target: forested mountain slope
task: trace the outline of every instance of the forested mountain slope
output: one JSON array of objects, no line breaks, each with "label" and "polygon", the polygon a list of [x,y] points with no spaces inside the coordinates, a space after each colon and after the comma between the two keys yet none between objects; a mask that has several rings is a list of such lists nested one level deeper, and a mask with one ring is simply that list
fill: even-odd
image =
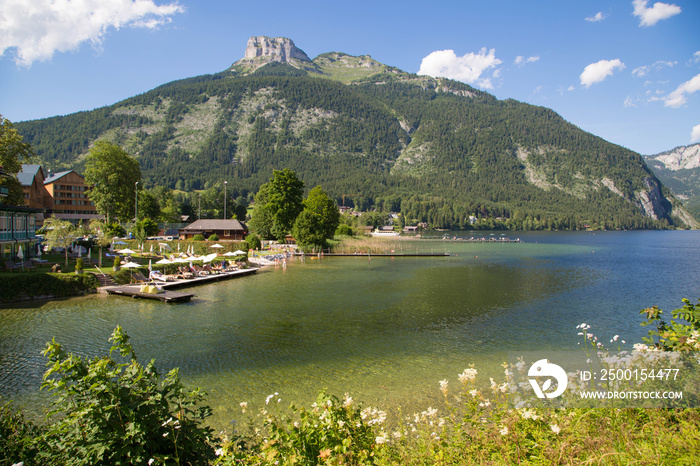
[{"label": "forested mountain slope", "polygon": [[310,188],[321,184],[331,197],[365,210],[374,207],[402,213],[407,220],[427,221],[437,228],[467,228],[470,216],[509,219],[510,228],[582,228],[587,225],[611,228],[661,228],[669,226],[696,226],[695,222],[647,168],[640,155],[578,129],[550,110],[511,100],[502,101],[460,82],[409,74],[370,59],[332,52],[308,61],[297,53],[294,63],[275,60],[251,67],[255,59],[237,62],[226,72],[176,81],[105,108],[60,117],[17,123],[16,127],[49,169],[81,167],[81,160],[97,138],[114,141],[139,160],[146,185],[164,185],[187,191],[207,188],[225,180],[236,196],[256,191],[270,176],[273,169],[291,168]]}]

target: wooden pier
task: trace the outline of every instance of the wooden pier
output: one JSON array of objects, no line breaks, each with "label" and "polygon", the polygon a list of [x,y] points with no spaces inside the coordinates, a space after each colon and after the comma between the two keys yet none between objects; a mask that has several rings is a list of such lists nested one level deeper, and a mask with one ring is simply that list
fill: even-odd
[{"label": "wooden pier", "polygon": [[100,292],[114,295],[127,296],[134,298],[139,298],[157,300],[164,302],[171,303],[188,302],[196,294],[173,291],[173,289],[200,285],[212,282],[240,277],[256,273],[260,269],[256,268],[250,268],[215,274],[200,276],[188,279],[177,279],[171,282],[159,282],[151,281],[150,284],[156,285],[161,291],[158,293],[147,293],[141,291],[141,285],[128,285],[108,286],[99,288]]},{"label": "wooden pier", "polygon": [[141,292],[141,285],[122,285],[120,286],[115,286],[103,287],[102,290],[108,294],[124,296],[128,296],[134,298],[139,298],[157,300],[169,303],[187,302],[196,295],[189,293],[185,293],[168,290],[163,290],[159,293],[151,293]]}]

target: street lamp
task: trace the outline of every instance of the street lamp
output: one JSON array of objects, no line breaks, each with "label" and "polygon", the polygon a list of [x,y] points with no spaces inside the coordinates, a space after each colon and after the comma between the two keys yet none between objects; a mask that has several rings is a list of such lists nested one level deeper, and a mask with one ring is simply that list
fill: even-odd
[{"label": "street lamp", "polygon": [[134,217],[135,225],[137,222],[137,210],[138,192],[138,187],[139,181],[135,182],[135,219]]},{"label": "street lamp", "polygon": [[227,188],[227,181],[224,181],[225,192],[224,199],[224,219],[226,219],[226,206]]}]

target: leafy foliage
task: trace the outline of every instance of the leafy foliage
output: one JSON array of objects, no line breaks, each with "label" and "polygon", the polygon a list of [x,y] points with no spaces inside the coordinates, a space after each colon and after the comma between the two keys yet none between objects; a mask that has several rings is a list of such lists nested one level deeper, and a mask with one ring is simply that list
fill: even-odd
[{"label": "leafy foliage", "polygon": [[102,140],[97,141],[86,158],[85,179],[86,184],[91,187],[89,196],[101,213],[105,215],[108,223],[114,218],[124,221],[133,218],[136,184],[141,178],[139,163],[130,157],[125,151],[115,144]]},{"label": "leafy foliage", "polygon": [[[672,311],[672,318],[669,324],[661,318],[662,310],[655,306],[640,311],[640,315],[645,315],[648,320],[641,324],[646,327],[652,324],[655,328],[649,330],[648,337],[642,338],[647,344],[664,351],[700,351],[700,305],[694,305],[687,299],[683,299],[684,306]],[[682,320],[687,323],[679,322]]]},{"label": "leafy foliage", "polygon": [[[186,391],[175,368],[161,380],[152,360],[145,366],[139,364],[128,336],[121,327],[117,327],[111,336],[112,345],[109,356],[88,360],[68,353],[54,340],[47,344],[44,354],[49,360],[42,387],[54,392],[53,406],[49,414],[55,421],[47,425],[41,440],[39,458],[49,464],[83,465],[106,464],[147,464],[150,460],[160,464],[179,464],[204,465],[214,458],[214,450],[208,439],[212,436],[211,429],[201,424],[211,413],[208,407],[199,405],[205,396],[200,390]],[[123,358],[121,362],[111,356],[116,352]]]},{"label": "leafy foliage", "polygon": [[22,163],[28,161],[33,155],[31,147],[28,143],[23,142],[23,138],[14,127],[11,122],[0,115],[0,169],[2,169],[4,176],[0,176],[0,187],[7,189],[6,196],[0,196],[0,205],[20,205],[23,200],[21,185],[17,179],[17,175],[21,169]]}]

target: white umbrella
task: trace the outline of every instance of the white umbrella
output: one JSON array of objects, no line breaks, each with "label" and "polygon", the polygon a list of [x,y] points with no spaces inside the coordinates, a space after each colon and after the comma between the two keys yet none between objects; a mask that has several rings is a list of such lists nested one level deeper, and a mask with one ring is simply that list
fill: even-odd
[{"label": "white umbrella", "polygon": [[178,243],[178,252],[180,252],[180,243]]},{"label": "white umbrella", "polygon": [[117,242],[113,242],[112,244],[119,245],[124,245],[128,244],[122,241],[115,241]]},{"label": "white umbrella", "polygon": [[88,249],[87,258],[91,260],[91,248]]},{"label": "white umbrella", "polygon": [[215,253],[203,257],[203,262],[211,262],[215,257],[216,259],[217,254]]},{"label": "white umbrella", "polygon": [[18,258],[19,256],[20,261],[22,264],[22,268],[24,271],[24,264],[23,259],[24,255],[23,252],[22,247],[20,244],[17,254]]},{"label": "white umbrella", "polygon": [[82,256],[82,247],[80,246],[77,247],[78,251],[78,257],[81,258]]},{"label": "white umbrella", "polygon": [[118,250],[117,252],[120,254],[135,254],[135,251],[131,250],[127,248],[127,249]]},{"label": "white umbrella", "polygon": [[168,244],[164,243],[158,243],[161,248],[163,249],[172,250],[170,246]]},{"label": "white umbrella", "polygon": [[225,256],[234,256],[239,255],[235,252],[233,252],[229,251],[229,252],[222,254]]},{"label": "white umbrella", "polygon": [[152,262],[150,258],[149,259],[149,263],[148,267],[149,271],[152,271]]},{"label": "white umbrella", "polygon": [[[141,267],[141,265],[134,262],[127,262],[126,264],[122,265],[122,267],[131,269]],[[131,270],[130,271],[130,278],[134,277],[133,276],[133,274]]]},{"label": "white umbrella", "polygon": [[216,244],[209,246],[212,248],[223,248],[223,246],[217,243]]},{"label": "white umbrella", "polygon": [[153,245],[151,242],[150,249],[150,253],[153,253]]},{"label": "white umbrella", "polygon": [[246,255],[247,253],[243,251],[239,250],[238,250],[233,253],[235,255]]},{"label": "white umbrella", "polygon": [[174,262],[164,258],[156,262],[156,264],[171,264]]}]

